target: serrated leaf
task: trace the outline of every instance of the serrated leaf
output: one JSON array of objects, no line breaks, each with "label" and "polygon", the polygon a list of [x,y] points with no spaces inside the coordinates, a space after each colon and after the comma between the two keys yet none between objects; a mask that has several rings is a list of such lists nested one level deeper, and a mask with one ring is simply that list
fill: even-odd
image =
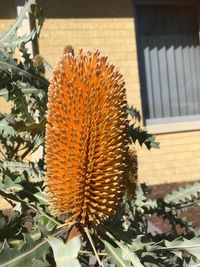
[{"label": "serrated leaf", "polygon": [[[25,131],[30,131],[35,134],[39,131],[40,131],[44,130],[46,123],[46,119],[45,117],[38,123],[32,123],[28,125],[27,125],[22,121],[13,123],[13,127],[17,130],[22,132]],[[41,141],[39,145],[43,144],[42,143]]]},{"label": "serrated leaf", "polygon": [[[37,88],[33,86],[28,83],[23,82],[19,81],[16,82],[16,83],[19,88],[20,86],[21,92],[22,90],[23,95],[29,95],[34,94],[32,95],[37,96],[41,94],[43,95],[45,94],[44,90],[40,89]],[[0,89],[0,97],[4,97],[7,98],[8,96],[8,90],[7,88],[4,88]]]},{"label": "serrated leaf", "polygon": [[13,136],[15,136],[13,135],[17,133],[16,132],[14,128],[12,126],[8,125],[8,121],[6,119],[2,119],[0,122],[0,136],[4,137]]},{"label": "serrated leaf", "polygon": [[0,66],[1,70],[8,71],[12,70],[14,72],[18,74],[16,75],[21,75],[25,77],[31,81],[32,80],[37,80],[43,85],[46,87],[48,87],[49,83],[48,81],[43,78],[42,78],[23,69],[18,67],[16,64],[13,64],[9,62],[7,62],[0,60]]},{"label": "serrated leaf", "polygon": [[105,246],[105,249],[107,253],[108,253],[110,257],[110,261],[112,264],[116,264],[117,267],[130,267],[132,266],[130,261],[125,260],[122,255],[122,250],[119,248],[115,248],[109,243],[105,240],[102,240]]},{"label": "serrated leaf", "polygon": [[17,30],[21,25],[26,15],[26,12],[30,12],[31,5],[36,4],[36,0],[30,0],[28,1],[27,1],[19,16],[13,25],[11,25],[11,26],[7,32],[1,37],[0,41],[0,45],[9,45],[11,39],[15,34]]},{"label": "serrated leaf", "polygon": [[181,187],[177,190],[174,190],[172,193],[168,194],[164,197],[164,201],[167,203],[173,203],[177,204],[182,202],[186,202],[188,200],[192,200],[193,197],[197,197],[200,192],[200,182],[196,182],[190,185],[185,186],[187,187]]},{"label": "serrated leaf", "polygon": [[[5,46],[9,47],[13,49],[23,43],[26,43],[34,39],[39,33],[42,26],[44,20],[43,19],[41,15],[41,9],[39,9],[36,5],[36,0],[27,0],[29,1],[25,1],[25,4],[21,11],[20,15],[17,18],[14,24],[12,24],[8,30],[1,37],[0,42],[0,46]],[[25,33],[24,35],[20,36],[16,34],[17,30],[22,26],[23,21],[26,17],[26,13],[30,13],[34,12],[35,17],[38,21],[37,25],[36,27],[32,29],[30,33]]]},{"label": "serrated leaf", "polygon": [[42,170],[39,168],[37,163],[29,162],[12,161],[8,161],[4,160],[5,161],[0,161],[0,169],[10,169],[8,170],[12,173],[15,173],[22,177],[26,174],[23,174],[26,172],[28,175],[28,179],[29,181],[34,183],[38,182],[43,181],[44,177],[44,175],[43,170]]},{"label": "serrated leaf", "polygon": [[39,228],[42,232],[47,231],[45,232],[50,232],[54,229],[57,224],[57,221],[53,218],[45,216],[47,215],[45,214],[41,212],[41,213],[36,215],[34,218],[34,219],[36,222]]},{"label": "serrated leaf", "polygon": [[123,243],[118,241],[119,240],[117,240],[108,232],[105,233],[118,245],[118,246],[122,251],[123,258],[130,261],[134,267],[144,267],[143,263],[142,265],[139,259],[135,253],[130,251],[129,247]]},{"label": "serrated leaf", "polygon": [[184,251],[184,250],[188,252],[194,256],[198,259],[200,259],[200,237],[195,237],[189,240],[185,238],[182,239],[184,240],[176,240],[169,242],[171,241],[165,241],[166,249],[168,249],[172,251],[173,253],[174,249],[176,251]]},{"label": "serrated leaf", "polygon": [[49,197],[43,193],[42,192],[38,192],[34,194],[34,195],[38,200],[40,204],[45,205],[49,205]]},{"label": "serrated leaf", "polygon": [[44,257],[45,257],[46,254],[48,249],[48,243],[44,240],[45,241],[41,241],[33,242],[29,237],[28,241],[26,238],[24,245],[21,248],[17,249],[9,247],[9,246],[6,241],[5,243],[4,241],[4,247],[0,255],[0,266],[3,267],[23,267],[32,266],[32,264],[36,258],[40,259]]},{"label": "serrated leaf", "polygon": [[182,259],[182,251],[178,251],[174,250],[171,252],[176,255],[178,257]]},{"label": "serrated leaf", "polygon": [[4,189],[5,192],[18,192],[22,190],[23,190],[23,186],[18,183],[18,181],[13,181],[10,177],[6,176],[4,180],[2,191]]},{"label": "serrated leaf", "polygon": [[123,254],[124,258],[129,259],[131,260],[132,266],[137,267],[145,267],[140,261],[139,257],[135,254],[136,253],[130,252],[126,247],[126,254],[123,250]]},{"label": "serrated leaf", "polygon": [[57,238],[53,237],[49,237],[48,240],[49,243],[52,248],[56,265],[58,267],[81,267],[81,266],[77,258],[79,250],[80,250],[81,244],[80,238],[77,236],[73,238],[66,244],[64,244],[63,241]]},{"label": "serrated leaf", "polygon": [[137,238],[133,239],[130,245],[128,245],[129,248],[131,252],[135,252],[139,250],[143,250],[144,248],[147,244],[148,243],[142,243],[141,238],[145,235],[138,235]]},{"label": "serrated leaf", "polygon": [[[24,243],[21,247],[15,248],[9,247],[9,246],[6,240],[0,249],[0,267],[22,267],[33,266],[34,261],[37,259],[45,262],[46,256],[48,252],[49,248],[49,246],[47,238],[40,239],[35,241],[27,234],[28,235],[24,235]],[[64,229],[60,229],[60,230],[53,234],[52,237],[61,235],[65,230]]]},{"label": "serrated leaf", "polygon": [[144,205],[148,210],[157,208],[157,204],[156,200],[147,199],[149,200],[145,201]]},{"label": "serrated leaf", "polygon": [[184,267],[200,267],[200,260],[197,260],[191,259],[188,264],[185,260],[183,266]]},{"label": "serrated leaf", "polygon": [[138,120],[139,123],[141,121],[141,117],[140,113],[137,109],[132,106],[131,107],[127,106],[127,111],[128,113],[133,119]]},{"label": "serrated leaf", "polygon": [[130,140],[135,143],[137,139],[141,147],[144,143],[149,150],[152,148],[159,148],[159,142],[157,142],[155,141],[155,137],[146,130],[145,130],[140,127],[135,127],[135,124],[129,125],[128,133],[129,137],[129,141]]},{"label": "serrated leaf", "polygon": [[136,197],[134,201],[134,205],[136,206],[138,211],[143,211],[144,209],[145,203],[147,199],[145,195],[144,194],[143,190],[142,190],[141,186],[138,186],[135,193]]}]

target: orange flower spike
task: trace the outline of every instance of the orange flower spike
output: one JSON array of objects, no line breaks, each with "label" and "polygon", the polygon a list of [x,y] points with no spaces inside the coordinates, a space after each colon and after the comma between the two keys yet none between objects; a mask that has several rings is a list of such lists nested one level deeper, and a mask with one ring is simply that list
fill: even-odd
[{"label": "orange flower spike", "polygon": [[81,50],[78,55],[74,56],[72,47],[66,47],[63,56],[56,65],[49,87],[46,135],[46,163],[47,167],[46,176],[46,189],[51,199],[50,207],[53,213],[57,215],[63,214],[67,216],[66,222],[73,221],[86,225],[90,222],[99,223],[103,220],[108,219],[115,214],[125,190],[126,178],[127,128],[128,124],[126,112],[126,99],[124,85],[120,72],[107,62],[107,57],[101,56],[98,51],[94,53],[88,52],[85,55]]}]

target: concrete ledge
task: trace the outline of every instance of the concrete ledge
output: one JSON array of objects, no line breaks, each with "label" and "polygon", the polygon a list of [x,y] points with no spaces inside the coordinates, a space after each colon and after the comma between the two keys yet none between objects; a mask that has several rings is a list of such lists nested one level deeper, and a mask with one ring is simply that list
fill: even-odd
[{"label": "concrete ledge", "polygon": [[200,121],[193,121],[191,122],[184,122],[168,123],[164,124],[150,125],[146,126],[146,128],[150,133],[154,134],[158,134],[173,133],[178,132],[195,131],[200,130]]}]

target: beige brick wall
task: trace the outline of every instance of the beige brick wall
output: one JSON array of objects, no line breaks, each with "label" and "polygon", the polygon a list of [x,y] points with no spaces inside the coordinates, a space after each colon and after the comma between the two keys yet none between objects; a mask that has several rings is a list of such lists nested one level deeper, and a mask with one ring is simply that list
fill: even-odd
[{"label": "beige brick wall", "polygon": [[200,131],[194,131],[192,132],[184,132],[169,134],[163,134],[157,136],[157,140],[160,141],[160,149],[158,150],[152,149],[150,152],[143,148],[138,148],[139,173],[140,181],[143,182],[147,182],[151,184],[163,183],[176,182],[187,181],[200,180]]},{"label": "beige brick wall", "polygon": [[[40,52],[48,62],[54,65],[55,63],[62,54],[63,48],[66,44],[71,44],[74,48],[77,51],[82,48],[87,51],[89,49],[93,51],[99,49],[104,54],[108,55],[110,61],[118,67],[120,68],[126,82],[127,91],[127,95],[130,103],[134,103],[137,108],[141,107],[140,100],[139,85],[137,61],[135,40],[134,39],[134,26],[132,4],[131,0],[115,0],[104,1],[94,0],[88,0],[84,1],[85,5],[83,7],[82,1],[63,1],[59,0],[56,6],[55,2],[52,6],[47,6],[47,4],[44,0],[40,2],[43,7],[47,18],[45,21],[39,42]],[[62,14],[63,18],[59,18],[60,14]],[[89,13],[87,13],[87,9],[91,10]]]},{"label": "beige brick wall", "polygon": [[[92,0],[73,0],[63,1],[65,0],[50,1],[40,0],[39,2],[43,7],[46,18],[39,43],[41,53],[47,61],[54,65],[63,51],[63,47],[67,44],[72,44],[76,51],[82,48],[86,50],[90,49],[93,50],[99,49],[102,53],[109,56],[110,61],[120,68],[126,82],[128,102],[141,110],[141,101],[136,48],[135,31],[132,2],[131,0],[110,0],[106,1]],[[148,151],[145,147],[141,148],[137,145],[139,168],[139,181],[151,184],[170,182],[175,182],[200,179],[200,131],[194,131],[192,132],[184,132],[158,135],[157,139],[161,144],[159,150],[154,150]],[[3,28],[3,20],[0,20],[0,29]]]},{"label": "beige brick wall", "polygon": [[8,29],[12,22],[13,24],[14,20],[10,19],[1,19],[0,17],[0,37],[6,30],[7,29]]}]

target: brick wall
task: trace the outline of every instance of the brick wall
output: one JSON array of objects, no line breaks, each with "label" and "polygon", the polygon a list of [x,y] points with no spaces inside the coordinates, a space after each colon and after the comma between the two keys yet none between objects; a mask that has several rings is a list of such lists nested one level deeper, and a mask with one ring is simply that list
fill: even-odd
[{"label": "brick wall", "polygon": [[190,132],[184,132],[169,134],[163,134],[157,136],[157,140],[160,141],[160,150],[152,149],[150,152],[143,148],[142,149],[138,147],[139,175],[141,182],[147,182],[150,184],[164,183],[175,182],[187,181],[200,180],[200,131],[194,131]]},{"label": "brick wall", "polygon": [[118,66],[125,78],[127,90],[127,95],[130,103],[134,103],[137,108],[140,108],[140,99],[138,73],[136,50],[134,35],[135,28],[134,30],[133,12],[131,0],[116,0],[102,1],[96,0],[76,1],[55,1],[52,5],[48,5],[46,1],[43,0],[39,3],[43,6],[46,19],[44,25],[39,42],[40,52],[45,58],[48,61],[53,65],[62,54],[63,48],[66,44],[71,44],[74,48],[77,51],[82,48],[87,51],[89,49],[93,51],[98,49],[104,54],[108,55],[111,62]]},{"label": "brick wall", "polygon": [[[49,5],[47,1],[41,0],[40,3],[44,8],[45,17],[48,17],[45,21],[39,44],[41,53],[53,66],[62,53],[63,47],[67,44],[73,45],[76,51],[82,48],[86,50],[90,49],[93,50],[99,49],[103,54],[107,54],[110,60],[120,68],[126,82],[127,93],[128,101],[141,111],[141,101],[136,47],[134,14],[131,0],[108,0],[110,1],[88,0],[83,1],[79,0],[67,1],[58,0]],[[161,143],[159,151],[154,149],[150,151],[137,145],[136,146],[138,155],[139,167],[139,181],[151,184],[170,182],[178,182],[182,181],[200,179],[200,131],[194,131],[192,132],[184,132],[168,134],[161,134],[157,136],[157,140]]]}]

